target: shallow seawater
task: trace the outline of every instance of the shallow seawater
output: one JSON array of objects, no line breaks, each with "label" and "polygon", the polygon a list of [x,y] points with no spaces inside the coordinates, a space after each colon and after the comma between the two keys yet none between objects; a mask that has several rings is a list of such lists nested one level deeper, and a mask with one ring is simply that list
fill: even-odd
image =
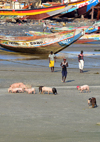
[{"label": "shallow seawater", "polygon": [[[4,52],[0,52],[0,63],[3,64],[9,64],[7,65],[12,64],[23,65],[27,65],[43,67],[48,67],[49,63],[49,60],[47,59],[42,59],[42,58],[38,56],[28,55],[19,54],[14,52],[7,52],[10,50],[5,50],[3,49]],[[61,58],[62,60],[64,56],[65,57],[66,57],[69,64],[69,68],[78,68],[78,59],[77,57],[80,52],[81,51],[70,51],[64,50],[62,51],[57,54],[56,53],[57,59],[58,57],[56,64],[55,62],[55,67],[60,67]],[[88,51],[84,51],[84,56],[85,64],[84,68],[100,68],[100,51],[96,52],[98,51],[91,51],[93,52]]]}]

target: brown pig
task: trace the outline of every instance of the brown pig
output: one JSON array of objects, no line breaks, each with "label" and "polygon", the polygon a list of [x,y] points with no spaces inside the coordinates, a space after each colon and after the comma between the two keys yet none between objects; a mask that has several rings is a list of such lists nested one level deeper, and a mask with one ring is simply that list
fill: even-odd
[{"label": "brown pig", "polygon": [[91,98],[89,98],[88,101],[88,106],[92,106],[92,108],[98,107],[97,106],[96,98],[94,97]]}]

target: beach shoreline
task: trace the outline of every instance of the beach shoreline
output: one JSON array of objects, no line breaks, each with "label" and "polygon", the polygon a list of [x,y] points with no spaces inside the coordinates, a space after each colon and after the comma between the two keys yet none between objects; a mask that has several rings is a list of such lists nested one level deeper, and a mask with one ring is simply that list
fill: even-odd
[{"label": "beach shoreline", "polygon": [[[0,122],[2,131],[0,133],[0,141],[9,142],[13,141],[15,142],[19,141],[24,142],[30,141],[45,142],[72,142],[70,141],[80,142],[89,141],[94,142],[94,137],[96,142],[99,142],[100,138],[99,131],[100,133],[99,125],[96,124],[100,121],[99,116],[99,106],[100,98],[99,94],[100,90],[100,83],[99,79],[100,69],[84,69],[84,73],[79,73],[79,69],[72,69],[68,68],[68,75],[65,83],[61,83],[61,68],[55,68],[55,72],[50,72],[50,67],[38,67],[23,65],[22,66],[18,65],[1,65],[0,74],[0,112],[1,110],[0,118]],[[26,92],[22,93],[8,93],[7,89],[11,84],[16,82],[22,82],[27,85],[32,85],[36,90],[36,94],[27,94]],[[39,94],[38,87],[42,85],[50,87],[56,87],[58,93],[57,95],[49,94]],[[98,108],[89,109],[87,102],[89,97],[96,97]],[[80,93],[76,88],[77,85],[83,85],[87,83],[90,87],[90,93],[83,92],[85,93]]]},{"label": "beach shoreline", "polygon": [[[19,55],[15,53],[11,55],[19,57],[17,59],[13,58],[13,57],[9,59],[9,53],[6,52],[7,59],[0,59],[0,124],[1,128],[0,135],[0,142],[60,142],[95,142],[100,142],[100,125],[96,125],[100,122],[99,110],[100,104],[100,94],[99,96],[100,90],[100,68],[94,66],[93,69],[90,65],[84,67],[83,73],[80,73],[78,67],[78,59],[68,58],[67,59],[69,63],[68,72],[67,78],[65,83],[61,83],[61,70],[60,63],[63,58],[63,56],[56,61],[55,65],[55,71],[51,72],[50,68],[48,67],[49,63],[48,59],[39,59],[38,62],[32,59],[27,62],[26,60],[21,60],[25,58],[31,58],[27,55]],[[27,85],[34,87],[36,90],[36,94],[27,94],[26,92],[22,93],[8,93],[8,89],[10,85],[17,82],[22,82]],[[100,49],[99,46],[95,45],[90,46],[88,45],[80,46],[74,45],[70,46],[63,51],[76,51],[80,52],[81,50],[85,51],[92,52],[96,49]],[[40,94],[38,88],[40,86],[56,87],[58,93],[57,95],[49,94]],[[97,99],[97,103],[98,107],[93,109],[88,107],[87,99],[91,97],[95,97]],[[90,89],[89,93],[85,92],[81,93],[76,89],[76,86],[81,85],[85,85],[85,84],[89,85]],[[75,68],[70,66],[71,62],[74,64],[72,65],[77,64]],[[87,62],[92,63],[91,57]],[[5,55],[2,50],[1,55]],[[96,56],[96,60],[93,61],[99,61]]]}]

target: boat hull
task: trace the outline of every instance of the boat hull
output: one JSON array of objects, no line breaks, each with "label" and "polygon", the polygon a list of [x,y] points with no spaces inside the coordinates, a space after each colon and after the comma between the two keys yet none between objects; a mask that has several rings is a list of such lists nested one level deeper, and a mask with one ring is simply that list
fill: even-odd
[{"label": "boat hull", "polygon": [[60,13],[64,11],[68,10],[72,7],[70,6],[66,6],[65,8],[61,9],[56,9],[58,10],[48,12],[35,15],[32,15],[27,18],[28,19],[40,20],[50,17],[55,16]]},{"label": "boat hull", "polygon": [[53,11],[62,9],[66,7],[66,4],[62,4],[62,5],[53,6],[45,8],[30,9],[21,9],[15,10],[17,9],[13,10],[15,9],[0,9],[0,15],[11,15],[24,16],[36,15],[46,13],[52,12]]},{"label": "boat hull", "polygon": [[91,44],[95,43],[94,44],[97,42],[98,44],[100,41],[100,34],[86,34],[78,40],[75,42],[79,44],[82,43],[80,44],[89,43],[93,43]]},{"label": "boat hull", "polygon": [[[73,7],[70,11],[62,12],[61,14],[61,18],[63,16],[70,17],[78,17],[85,14],[86,13],[90,10],[91,10],[92,6],[96,6],[99,2],[98,0],[89,0],[85,1],[81,2],[83,3],[78,3],[75,5],[73,5],[77,7],[75,7],[75,11]],[[64,14],[64,13],[65,13],[66,14]],[[63,14],[63,15],[62,15],[62,14]]]},{"label": "boat hull", "polygon": [[[83,31],[82,30],[77,32],[75,31],[72,35],[72,32],[68,34],[66,38],[66,34],[65,36],[61,36],[61,33],[57,34],[59,33],[56,34],[60,35],[53,40],[53,37],[51,40],[49,36],[47,39],[45,38],[44,39],[45,42],[47,40],[47,41],[45,44],[44,42],[41,44],[41,43],[43,39],[41,41],[41,39],[29,41],[17,41],[1,40],[0,44],[2,48],[3,47],[10,50],[17,52],[25,53],[30,54],[49,54],[52,50],[55,53],[57,53],[69,46],[69,45],[73,43],[77,40],[83,35]],[[38,46],[37,44],[36,46],[36,41],[39,45],[40,43],[41,45]]]}]

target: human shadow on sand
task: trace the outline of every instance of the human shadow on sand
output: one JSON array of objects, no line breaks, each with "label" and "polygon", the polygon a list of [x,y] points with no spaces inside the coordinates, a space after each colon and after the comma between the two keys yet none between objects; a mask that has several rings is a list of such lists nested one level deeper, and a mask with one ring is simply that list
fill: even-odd
[{"label": "human shadow on sand", "polygon": [[85,72],[89,72],[91,70],[87,70],[83,71],[83,74]]},{"label": "human shadow on sand", "polygon": [[65,82],[71,82],[76,80],[69,80]]},{"label": "human shadow on sand", "polygon": [[61,72],[61,70],[56,70],[53,72]]}]

